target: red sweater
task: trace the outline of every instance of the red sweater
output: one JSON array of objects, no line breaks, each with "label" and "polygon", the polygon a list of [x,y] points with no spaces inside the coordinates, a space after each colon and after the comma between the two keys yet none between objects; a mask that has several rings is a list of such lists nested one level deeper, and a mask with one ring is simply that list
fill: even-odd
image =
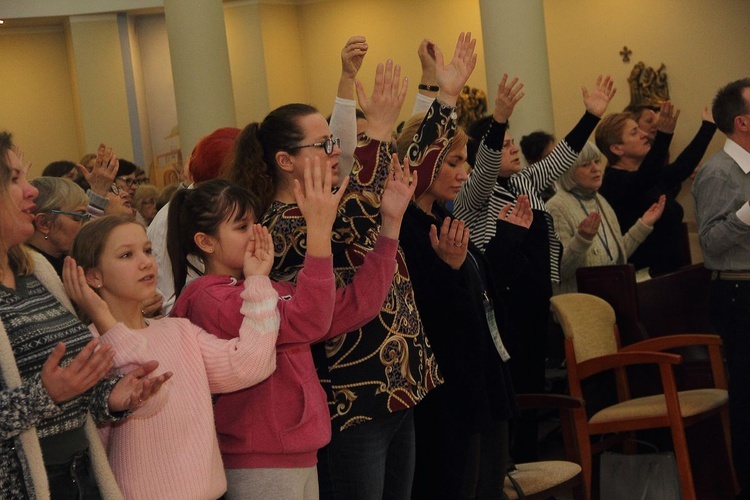
[{"label": "red sweater", "polygon": [[[319,382],[309,345],[359,328],[377,315],[390,288],[396,267],[397,240],[380,237],[372,251],[368,253],[350,285],[336,289],[331,258],[306,257],[304,267],[298,276],[296,285],[286,282],[273,284],[279,295],[278,307],[281,321],[277,346],[276,371],[267,379],[254,387],[219,396],[214,408],[215,421],[220,448],[225,467],[230,469],[251,468],[299,468],[315,466],[317,459],[317,450],[328,443],[332,434],[326,395]],[[240,293],[243,289],[242,282],[226,276],[208,275],[193,281],[183,290],[170,314],[188,318],[194,323],[222,338],[237,337],[242,318],[239,312]]]}]

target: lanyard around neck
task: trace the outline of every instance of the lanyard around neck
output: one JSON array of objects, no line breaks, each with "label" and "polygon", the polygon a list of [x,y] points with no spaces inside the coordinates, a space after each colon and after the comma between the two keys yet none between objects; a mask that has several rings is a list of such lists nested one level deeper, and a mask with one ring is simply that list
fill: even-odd
[{"label": "lanyard around neck", "polygon": [[[599,212],[602,218],[602,222],[599,229],[597,232],[597,236],[604,248],[611,262],[615,262],[610,249],[606,228],[608,224],[606,217],[603,212],[601,205],[599,203],[598,199],[595,194],[594,199],[599,209]],[[570,193],[575,197],[584,213],[588,217],[589,213],[583,203],[580,197],[573,193]]]}]

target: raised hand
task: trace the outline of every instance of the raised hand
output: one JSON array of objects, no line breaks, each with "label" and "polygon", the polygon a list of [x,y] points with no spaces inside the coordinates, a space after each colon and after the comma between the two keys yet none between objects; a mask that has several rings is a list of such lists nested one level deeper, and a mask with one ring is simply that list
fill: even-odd
[{"label": "raised hand", "polygon": [[518,82],[518,78],[514,77],[510,84],[506,84],[508,78],[507,74],[503,74],[501,81],[498,86],[493,113],[493,119],[499,123],[505,123],[512,114],[515,106],[525,95],[522,91],[524,84]]},{"label": "raised hand", "polygon": [[403,167],[399,161],[397,154],[392,154],[391,167],[382,197],[380,209],[381,219],[381,227],[380,234],[393,239],[398,239],[402,219],[407,207],[413,198],[417,184],[418,176],[416,170],[409,175],[408,159],[405,159]]},{"label": "raised hand", "polygon": [[528,229],[533,221],[533,214],[528,196],[524,194],[519,196],[516,201],[515,206],[511,203],[506,204],[500,211],[498,215],[498,220],[510,223]]},{"label": "raised hand", "polygon": [[438,85],[436,73],[436,63],[435,54],[436,46],[434,42],[428,39],[423,39],[418,49],[418,55],[421,63],[422,73],[420,83],[427,85]]},{"label": "raised hand", "polygon": [[707,107],[709,106],[704,106],[701,116],[703,121],[707,121],[711,123],[715,123],[711,108]]},{"label": "raised hand", "polygon": [[342,68],[342,78],[348,78],[354,80],[362,65],[364,57],[367,53],[368,47],[364,36],[352,36],[346,43],[341,52]]},{"label": "raised hand", "polygon": [[134,410],[144,405],[148,399],[158,393],[163,384],[173,376],[172,372],[167,372],[158,376],[152,377],[146,377],[158,367],[158,362],[154,360],[142,364],[137,368],[127,374],[115,385],[110,393],[108,400],[108,405],[110,412],[119,412],[129,410]]},{"label": "raised hand", "polygon": [[321,258],[331,254],[330,238],[333,224],[336,218],[339,204],[348,184],[349,177],[345,177],[339,189],[335,192],[331,192],[331,169],[321,165],[320,159],[316,157],[311,163],[308,159],[304,169],[304,191],[298,179],[294,179],[294,194],[300,210],[305,219],[307,227],[307,253]]},{"label": "raised hand", "polygon": [[657,123],[657,130],[664,133],[673,134],[676,127],[677,120],[680,114],[680,110],[675,108],[671,101],[666,101],[662,104]]},{"label": "raised hand", "polygon": [[76,167],[88,183],[93,192],[101,196],[105,196],[110,189],[116,177],[119,167],[119,163],[116,155],[112,152],[112,148],[100,143],[97,154],[94,166],[90,173],[84,165],[77,164]]},{"label": "raised hand", "polygon": [[243,271],[245,277],[254,276],[268,276],[273,266],[274,257],[273,240],[267,228],[255,223],[253,227],[253,239],[249,241],[245,253]]},{"label": "raised hand", "polygon": [[468,252],[469,230],[465,225],[463,221],[456,219],[451,220],[450,217],[446,217],[441,226],[439,238],[437,229],[435,225],[431,225],[429,236],[432,248],[441,259],[453,269],[459,269],[465,260]]},{"label": "raised hand", "polygon": [[441,50],[436,46],[434,50],[436,63],[436,76],[437,82],[440,88],[438,98],[443,103],[450,106],[455,106],[459,95],[471,74],[476,66],[477,56],[474,52],[476,45],[476,39],[471,37],[471,33],[467,32],[459,35],[452,60],[446,65],[444,62],[444,56]]},{"label": "raised hand", "polygon": [[585,239],[590,241],[595,237],[599,229],[601,221],[601,215],[596,212],[591,212],[579,225],[578,230],[578,234]]},{"label": "raised hand", "polygon": [[616,93],[616,88],[610,75],[603,76],[599,75],[596,80],[594,89],[590,94],[586,87],[582,85],[582,90],[583,100],[587,111],[590,113],[600,117],[604,114],[611,100]]},{"label": "raised hand", "polygon": [[92,339],[66,367],[59,366],[66,351],[65,345],[61,342],[56,345],[42,367],[40,376],[42,384],[52,400],[58,404],[69,400],[87,391],[108,374],[113,366],[114,351],[110,345],[104,345],[98,349],[99,339]]},{"label": "raised hand", "polygon": [[391,140],[391,134],[399,115],[404,102],[408,85],[408,78],[401,79],[401,67],[389,59],[385,64],[378,64],[376,71],[375,82],[372,94],[368,99],[361,81],[356,80],[357,99],[360,107],[367,117],[368,123],[366,135],[371,138],[383,142]]},{"label": "raised hand", "polygon": [[653,226],[660,218],[662,215],[664,210],[666,197],[662,194],[659,198],[657,202],[653,204],[650,208],[646,210],[641,218],[644,223],[649,226]]}]

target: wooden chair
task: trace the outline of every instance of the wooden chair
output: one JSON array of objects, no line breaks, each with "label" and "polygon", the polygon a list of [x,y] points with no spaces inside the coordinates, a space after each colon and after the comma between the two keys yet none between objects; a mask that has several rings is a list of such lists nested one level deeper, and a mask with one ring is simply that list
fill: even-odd
[{"label": "wooden chair", "polygon": [[[684,500],[697,499],[686,436],[684,429],[716,415],[722,427],[722,437],[717,444],[722,452],[711,457],[714,461],[724,460],[728,477],[726,482],[736,495],[738,487],[732,464],[727,399],[727,385],[720,348],[722,339],[714,335],[674,335],[650,339],[621,348],[613,309],[608,303],[596,296],[577,293],[559,295],[551,298],[552,308],[560,323],[564,333],[569,386],[572,397],[583,398],[581,382],[591,376],[609,370],[614,371],[618,402],[588,417],[584,409],[574,409],[575,426],[585,488],[590,495],[592,480],[592,454],[601,452],[615,442],[621,442],[638,430],[661,428],[670,429]],[[714,388],[691,390],[678,393],[672,368],[681,362],[681,355],[660,352],[687,345],[703,345],[707,347],[711,364]],[[658,365],[663,394],[631,399],[626,367],[640,364],[653,364]],[[611,435],[592,446],[590,437],[595,435]],[[628,446],[625,451],[632,451],[634,446]]]},{"label": "wooden chair", "polygon": [[573,428],[572,409],[583,408],[583,400],[569,396],[548,394],[519,394],[517,398],[519,409],[556,408],[560,410],[560,422],[565,450],[565,461],[555,460],[516,464],[516,470],[509,474],[510,478],[506,476],[504,492],[510,500],[515,500],[521,497],[518,492],[518,488],[523,494],[523,498],[530,500],[543,500],[558,494],[572,491],[575,500],[582,500],[586,498],[581,474],[580,457],[576,445],[575,432]]}]

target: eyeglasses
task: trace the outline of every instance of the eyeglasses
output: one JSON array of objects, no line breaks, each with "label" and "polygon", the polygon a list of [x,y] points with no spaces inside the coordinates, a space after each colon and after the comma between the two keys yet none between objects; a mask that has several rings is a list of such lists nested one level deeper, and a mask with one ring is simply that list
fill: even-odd
[{"label": "eyeglasses", "polygon": [[140,182],[135,179],[131,178],[117,177],[119,178],[115,178],[116,182],[121,182],[125,184],[129,187],[139,184],[139,183]]},{"label": "eyeglasses", "polygon": [[47,211],[54,214],[65,215],[71,216],[80,222],[86,222],[92,219],[93,217],[90,213],[75,212],[71,212],[54,209]]},{"label": "eyeglasses", "polygon": [[340,138],[330,137],[321,142],[304,145],[296,146],[292,149],[298,149],[312,147],[319,147],[324,149],[326,155],[330,156],[333,152],[335,147],[340,147]]},{"label": "eyeglasses", "polygon": [[114,183],[113,183],[110,188],[110,190],[113,194],[118,195],[119,195],[121,191],[123,191],[124,188],[122,188],[116,184]]}]

